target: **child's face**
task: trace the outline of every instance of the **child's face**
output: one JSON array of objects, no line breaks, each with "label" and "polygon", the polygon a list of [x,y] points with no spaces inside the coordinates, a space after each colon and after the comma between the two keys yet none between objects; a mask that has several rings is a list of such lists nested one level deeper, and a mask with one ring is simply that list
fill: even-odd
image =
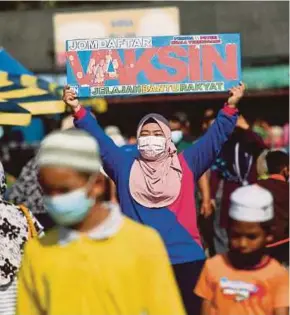
[{"label": "child's face", "polygon": [[249,254],[265,247],[266,244],[272,241],[272,236],[266,233],[266,231],[262,228],[260,223],[244,222],[232,220],[230,226],[229,233],[230,249],[241,254]]},{"label": "child's face", "polygon": [[246,269],[251,268],[259,264],[264,254],[265,246],[267,243],[272,241],[272,236],[266,233],[259,223],[242,222],[238,221],[231,220],[230,225],[229,234],[230,250],[228,256],[232,264],[235,268],[242,269]]}]

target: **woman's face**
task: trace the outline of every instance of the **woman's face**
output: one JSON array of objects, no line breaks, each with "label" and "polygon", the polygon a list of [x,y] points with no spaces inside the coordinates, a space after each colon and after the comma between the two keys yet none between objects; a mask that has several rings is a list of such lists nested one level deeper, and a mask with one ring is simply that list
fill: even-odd
[{"label": "woman's face", "polygon": [[165,137],[165,136],[159,125],[156,123],[155,123],[151,122],[153,123],[148,123],[143,126],[140,133],[140,137],[152,136],[161,137]]},{"label": "woman's face", "polygon": [[138,149],[140,153],[145,160],[149,160],[152,161],[156,160],[165,152],[166,148],[166,141],[165,136],[162,130],[158,124],[153,122],[149,122],[142,127],[140,134],[138,138]]}]

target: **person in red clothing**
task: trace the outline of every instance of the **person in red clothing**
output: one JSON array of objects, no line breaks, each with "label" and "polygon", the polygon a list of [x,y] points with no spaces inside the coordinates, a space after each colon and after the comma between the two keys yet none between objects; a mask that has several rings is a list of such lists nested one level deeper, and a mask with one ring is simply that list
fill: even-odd
[{"label": "person in red clothing", "polygon": [[[196,207],[198,213],[198,220],[199,228],[202,238],[204,247],[208,248],[210,256],[213,254],[211,245],[213,238],[212,228],[213,216],[213,208],[210,197],[210,189],[209,178],[206,172],[198,179],[198,184],[195,191]],[[194,142],[199,141],[190,135],[190,123],[186,113],[182,112],[177,112],[169,118],[169,123],[171,131],[172,140],[176,147],[178,154],[184,150],[189,147],[191,147]]]},{"label": "person in red clothing", "polygon": [[256,183],[272,193],[274,200],[274,209],[275,213],[274,222],[274,243],[268,246],[269,254],[283,264],[289,266],[289,181],[288,183],[289,175],[289,155],[282,151],[270,151],[266,157],[266,161],[269,177],[265,180],[260,180]]}]

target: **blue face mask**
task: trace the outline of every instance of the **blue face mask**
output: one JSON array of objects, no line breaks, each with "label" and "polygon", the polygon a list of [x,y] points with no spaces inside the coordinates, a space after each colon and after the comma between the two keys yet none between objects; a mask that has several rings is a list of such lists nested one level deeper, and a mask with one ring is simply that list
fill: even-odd
[{"label": "blue face mask", "polygon": [[176,144],[180,142],[183,136],[183,132],[180,130],[175,130],[171,132],[171,135],[173,143]]},{"label": "blue face mask", "polygon": [[56,196],[44,196],[44,205],[46,206],[48,213],[57,224],[64,226],[68,226],[73,225],[79,223],[84,219],[91,208],[94,204],[95,200],[87,197],[87,188],[83,187],[72,192]]}]

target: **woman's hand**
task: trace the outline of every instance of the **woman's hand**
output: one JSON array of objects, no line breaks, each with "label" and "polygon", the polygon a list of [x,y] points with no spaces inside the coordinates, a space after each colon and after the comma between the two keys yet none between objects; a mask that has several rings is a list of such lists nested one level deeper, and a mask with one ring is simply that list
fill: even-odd
[{"label": "woman's hand", "polygon": [[79,110],[81,106],[78,99],[77,98],[76,94],[71,88],[70,90],[70,86],[65,86],[63,90],[63,100],[65,104],[71,108],[74,113],[75,113]]},{"label": "woman's hand", "polygon": [[236,86],[231,89],[230,90],[230,96],[227,101],[227,104],[231,107],[236,107],[236,106],[240,100],[244,95],[245,89],[246,89],[245,84],[241,82],[238,86]]}]

